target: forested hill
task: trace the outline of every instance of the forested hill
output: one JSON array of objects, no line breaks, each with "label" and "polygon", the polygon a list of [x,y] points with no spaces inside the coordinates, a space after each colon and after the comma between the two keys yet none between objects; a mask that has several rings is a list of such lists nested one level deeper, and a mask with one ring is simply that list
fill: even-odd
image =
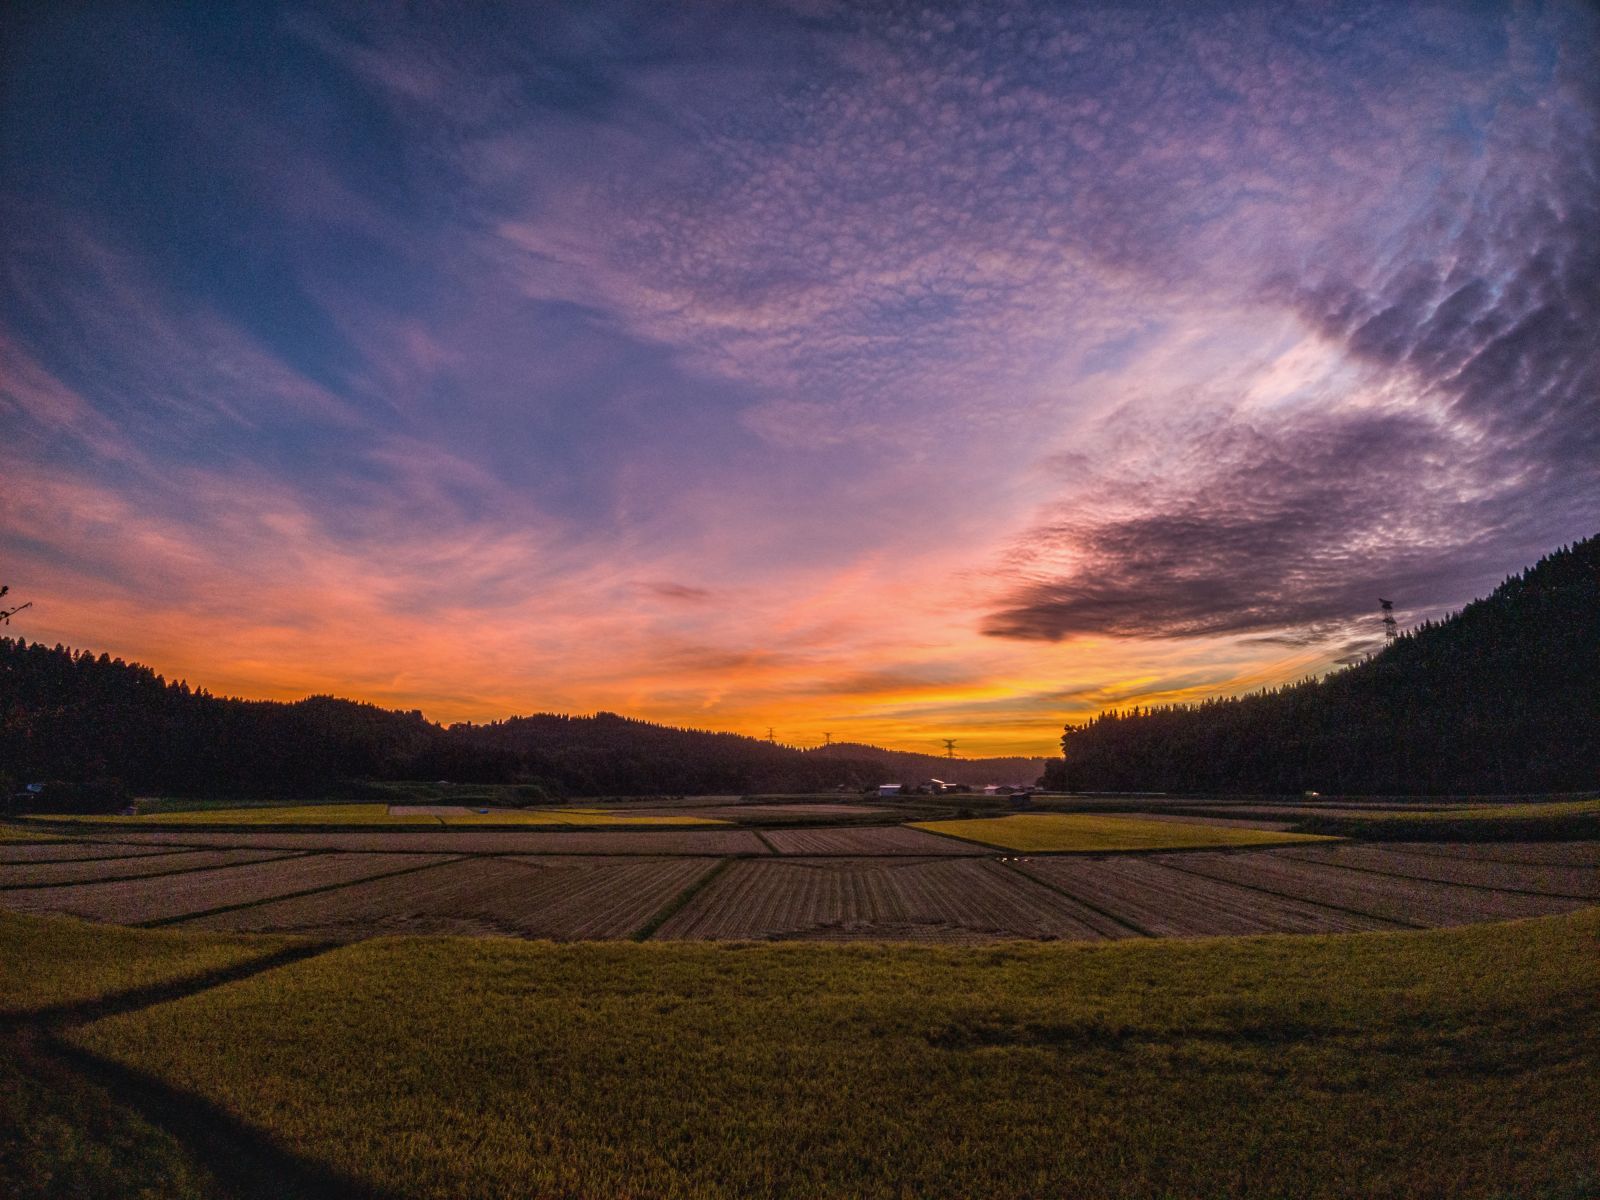
[{"label": "forested hill", "polygon": [[884,773],[884,780],[938,778],[946,781],[979,784],[1032,785],[1039,777],[1048,760],[1040,758],[1020,757],[999,757],[966,759],[891,750],[857,743],[835,743],[829,746],[815,748],[805,752],[815,756],[868,761],[878,764]]},{"label": "forested hill", "polygon": [[[947,759],[851,743],[801,750],[737,734],[715,733],[654,724],[602,712],[592,717],[537,715],[478,725],[453,725],[447,732],[455,743],[511,755],[536,773],[572,781],[567,786],[590,792],[665,791],[675,792],[806,791],[840,786],[865,787],[884,782],[917,783],[930,777],[973,784],[1035,782],[1044,768],[1046,759]],[[625,780],[657,776],[681,781],[677,787],[625,787]]]},{"label": "forested hill", "polygon": [[1103,715],[1083,725],[1068,726],[1063,741],[1065,761],[1052,761],[1047,780],[1076,789],[1282,793],[1299,792],[1401,794],[1570,791],[1600,788],[1600,536],[1562,549],[1446,620],[1423,624],[1362,663],[1326,677],[1240,698]]},{"label": "forested hill", "polygon": [[804,751],[743,736],[671,728],[603,713],[593,717],[535,716],[482,725],[438,726],[416,712],[400,712],[326,696],[288,703],[217,698],[118,659],[0,638],[0,798],[29,781],[105,782],[96,794],[226,794],[281,796],[333,794],[352,781],[410,779],[532,784],[553,796],[773,792],[869,787],[887,781],[915,783],[931,774],[973,783],[1033,781],[1045,760],[1031,760],[1024,776],[1005,769],[1018,760],[941,760],[866,747]]}]

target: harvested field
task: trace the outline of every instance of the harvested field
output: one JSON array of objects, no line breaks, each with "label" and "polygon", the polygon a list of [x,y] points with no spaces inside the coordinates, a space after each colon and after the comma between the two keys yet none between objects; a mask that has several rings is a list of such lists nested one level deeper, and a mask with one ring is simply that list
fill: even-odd
[{"label": "harvested field", "polygon": [[346,883],[389,872],[409,869],[429,862],[424,855],[332,854],[289,858],[165,877],[0,892],[0,905],[20,912],[65,914],[124,924],[158,922],[232,905],[246,904],[303,890]]},{"label": "harvested field", "polygon": [[1448,857],[1482,859],[1515,863],[1566,865],[1600,869],[1600,841],[1505,843],[1490,842],[1482,843],[1386,843],[1384,847],[1395,851]]},{"label": "harvested field", "polygon": [[18,863],[87,860],[102,858],[133,857],[170,852],[168,847],[78,841],[40,842],[25,841],[0,845],[0,863]]},{"label": "harvested field", "polygon": [[61,815],[29,816],[24,819],[52,822],[60,821],[118,831],[137,828],[144,825],[163,826],[213,825],[222,826],[288,825],[292,826],[388,824],[438,826],[438,819],[424,816],[391,817],[385,804],[343,804],[252,806],[233,808],[207,808],[179,811],[155,811],[132,816],[94,815]]},{"label": "harvested field", "polygon": [[987,860],[768,860],[738,861],[664,923],[655,935],[658,939],[789,939],[793,938],[967,941],[1016,937],[1088,939],[1127,936],[1128,932],[1099,914]]},{"label": "harvested field", "polygon": [[1384,848],[1364,846],[1342,846],[1278,852],[1281,856],[1403,877],[1416,878],[1487,888],[1536,893],[1573,898],[1600,899],[1600,872],[1584,867],[1502,863],[1490,860],[1451,859],[1438,856],[1401,853]]},{"label": "harvested field", "polygon": [[1307,835],[1147,820],[1142,817],[1106,814],[1033,812],[993,818],[963,819],[912,823],[912,827],[1001,848],[1026,852],[1103,852],[1131,850],[1180,849],[1193,847],[1257,845],[1328,839]]},{"label": "harvested field", "polygon": [[467,826],[568,826],[576,828],[711,826],[729,824],[725,820],[679,812],[671,815],[620,814],[604,809],[504,809],[485,812],[471,810],[439,818],[446,827]]},{"label": "harvested field", "polygon": [[0,865],[0,889],[78,883],[162,875],[202,868],[229,866],[283,858],[288,852],[266,850],[235,849],[219,850],[181,851],[116,858]]},{"label": "harvested field", "polygon": [[873,855],[962,856],[980,855],[988,853],[983,847],[938,836],[902,826],[776,830],[764,831],[764,837],[779,854],[823,856],[834,855],[869,856]]},{"label": "harvested field", "polygon": [[1254,887],[1281,895],[1419,927],[1445,926],[1566,912],[1584,902],[1487,890],[1473,887],[1391,877],[1291,859],[1272,853],[1234,854],[1201,853],[1163,858],[1164,865],[1231,883]]},{"label": "harvested field", "polygon": [[242,831],[231,833],[216,832],[154,831],[123,835],[126,840],[151,845],[216,846],[245,846],[288,849],[402,853],[520,854],[718,856],[770,853],[754,832],[736,829],[588,831],[444,830],[414,832],[359,831],[297,832]]},{"label": "harvested field", "polygon": [[347,940],[386,934],[450,934],[519,936],[565,940],[628,937],[715,864],[714,859],[578,858],[539,857],[455,860],[429,869],[184,921],[184,927],[216,930],[294,932]]},{"label": "harvested field", "polygon": [[1157,937],[1181,937],[1278,933],[1331,933],[1393,928],[1395,924],[1375,917],[1358,916],[1304,901],[1282,898],[1163,867],[1159,858],[1141,857],[1092,858],[1075,856],[1031,858],[1017,863],[1018,869],[1104,912],[1140,932]]},{"label": "harvested field", "polygon": [[788,816],[811,817],[873,815],[893,811],[882,807],[861,805],[817,803],[799,803],[795,804],[750,804],[725,806],[712,810],[718,814],[735,817],[743,815],[767,818],[780,818]]}]

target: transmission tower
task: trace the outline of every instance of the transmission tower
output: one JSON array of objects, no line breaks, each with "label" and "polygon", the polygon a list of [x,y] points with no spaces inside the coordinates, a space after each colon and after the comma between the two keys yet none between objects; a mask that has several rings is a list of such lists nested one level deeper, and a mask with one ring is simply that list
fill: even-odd
[{"label": "transmission tower", "polygon": [[954,754],[954,750],[956,743],[956,739],[947,738],[942,740],[946,748],[946,758],[953,760]]},{"label": "transmission tower", "polygon": [[1397,623],[1394,614],[1394,601],[1380,598],[1379,602],[1383,615],[1382,619],[1384,626],[1386,640],[1394,640],[1398,635]]},{"label": "transmission tower", "polygon": [[832,742],[832,736],[831,732],[824,732],[824,746],[831,746]]},{"label": "transmission tower", "polygon": [[768,727],[766,739],[770,744],[775,742],[774,730],[773,727]]}]

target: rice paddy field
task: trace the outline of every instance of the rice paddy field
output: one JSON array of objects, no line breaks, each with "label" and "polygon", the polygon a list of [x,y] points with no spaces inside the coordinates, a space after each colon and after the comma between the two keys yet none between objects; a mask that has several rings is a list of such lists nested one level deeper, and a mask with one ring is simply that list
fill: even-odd
[{"label": "rice paddy field", "polygon": [[1591,1192],[1600,1143],[1600,1074],[1591,1069],[1600,1028],[1600,919],[1594,912],[1428,933],[980,947],[778,945],[737,950],[683,943],[554,945],[497,939],[381,939],[330,951],[183,997],[86,1023],[62,1035],[73,1049],[199,1100],[231,1126],[265,1135],[291,1161],[327,1173],[331,1194],[403,1197],[594,1196],[901,1196],[1580,1197]]},{"label": "rice paddy field", "polygon": [[429,811],[415,827],[288,828],[296,822],[100,826],[0,844],[0,1195],[33,1196],[597,1197],[612,1196],[1538,1197],[1577,1200],[1600,1192],[1600,841],[1298,838],[1288,804],[1245,820],[1152,813],[1040,813],[919,823],[781,823],[769,828],[453,827]]}]

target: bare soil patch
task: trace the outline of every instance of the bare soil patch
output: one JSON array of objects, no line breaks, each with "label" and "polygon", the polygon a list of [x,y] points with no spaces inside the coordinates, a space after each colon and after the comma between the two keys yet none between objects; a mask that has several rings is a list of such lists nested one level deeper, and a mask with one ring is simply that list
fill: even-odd
[{"label": "bare soil patch", "polygon": [[167,853],[168,847],[96,842],[33,843],[20,842],[16,843],[0,843],[0,863],[30,863],[142,856]]},{"label": "bare soil patch", "polygon": [[428,859],[413,855],[333,854],[279,859],[162,877],[0,892],[0,905],[22,912],[68,914],[96,920],[127,924],[163,921],[226,906],[250,903],[307,889],[349,882],[416,866]]},{"label": "bare soil patch", "polygon": [[983,856],[993,852],[987,848],[900,826],[878,827],[766,830],[764,836],[777,852],[784,855],[826,856],[830,855],[853,856],[889,855],[937,856]]},{"label": "bare soil patch", "polygon": [[1449,857],[1532,864],[1563,865],[1600,869],[1600,841],[1580,841],[1576,842],[1503,843],[1411,843],[1403,842],[1387,843],[1386,848],[1395,851]]},{"label": "bare soil patch", "polygon": [[142,844],[197,846],[242,846],[289,849],[405,853],[517,854],[717,856],[770,853],[757,836],[748,830],[719,829],[583,831],[441,830],[305,833],[301,832],[277,833],[262,831],[217,832],[155,831],[126,835]]},{"label": "bare soil patch", "polygon": [[1015,864],[1021,870],[1150,935],[1181,937],[1275,933],[1331,933],[1393,928],[1394,924],[1376,917],[1360,916],[1301,900],[1283,898],[1163,867],[1159,859],[1137,856],[1109,858],[1063,857],[1025,858]]},{"label": "bare soil patch", "polygon": [[1174,855],[1163,858],[1162,864],[1227,882],[1260,888],[1278,894],[1414,926],[1446,926],[1564,912],[1580,906],[1584,902],[1502,892],[1436,882],[1390,877],[1288,858],[1271,851],[1232,854],[1200,853]]},{"label": "bare soil patch", "polygon": [[378,935],[429,933],[514,936],[563,940],[622,938],[639,928],[679,893],[716,864],[716,859],[580,858],[538,857],[465,859],[390,878],[369,881],[311,895],[274,901],[187,921],[183,927],[238,931],[291,931],[349,940]]},{"label": "bare soil patch", "polygon": [[1368,846],[1312,847],[1281,852],[1283,856],[1406,877],[1472,885],[1485,888],[1600,899],[1600,872],[1588,867],[1509,863],[1485,859],[1450,858],[1402,852]]},{"label": "bare soil patch", "polygon": [[998,938],[1053,938],[1092,939],[1126,936],[1128,932],[1089,909],[988,860],[772,859],[737,862],[661,926],[657,939],[791,939],[982,940]]},{"label": "bare soil patch", "polygon": [[0,865],[0,888],[9,888],[131,878],[160,875],[200,868],[227,866],[283,858],[284,851],[233,849],[186,851],[115,858]]},{"label": "bare soil patch", "polygon": [[882,807],[850,804],[812,803],[796,803],[792,804],[751,804],[727,806],[707,811],[722,816],[735,816],[744,815],[773,818],[789,816],[849,816],[882,814],[893,810]]}]

